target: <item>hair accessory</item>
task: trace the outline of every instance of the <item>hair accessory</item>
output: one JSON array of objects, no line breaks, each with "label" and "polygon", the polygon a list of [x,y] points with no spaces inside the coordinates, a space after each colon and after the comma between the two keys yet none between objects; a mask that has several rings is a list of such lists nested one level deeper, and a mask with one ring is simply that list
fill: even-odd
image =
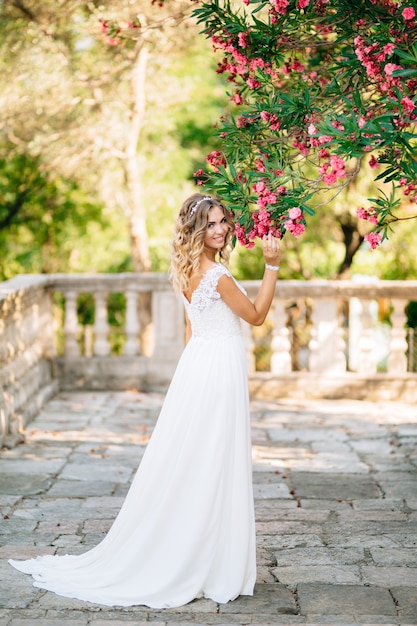
[{"label": "hair accessory", "polygon": [[212,200],[212,197],[208,196],[204,196],[204,197],[195,202],[192,206],[190,213],[190,219],[200,204],[201,203],[206,200]]}]

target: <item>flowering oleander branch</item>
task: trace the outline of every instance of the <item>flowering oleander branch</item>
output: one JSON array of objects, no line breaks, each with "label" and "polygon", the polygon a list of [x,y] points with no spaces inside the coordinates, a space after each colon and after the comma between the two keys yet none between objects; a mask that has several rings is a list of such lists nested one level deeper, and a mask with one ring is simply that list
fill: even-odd
[{"label": "flowering oleander branch", "polygon": [[365,237],[374,248],[382,241],[394,221],[406,218],[398,216],[401,197],[414,204],[417,196],[416,129],[417,111],[416,90],[417,84],[416,1],[378,0],[244,0],[239,11],[227,0],[206,0],[193,13],[221,56],[217,71],[226,75],[232,88],[230,98],[237,108],[236,114],[222,120],[219,129],[223,149],[208,156],[209,170],[196,172],[198,182],[219,193],[228,201],[237,223],[236,236],[242,244],[252,246],[255,238],[269,229],[280,238],[288,231],[297,237],[306,227],[305,216],[324,204],[316,199],[326,191],[332,191],[332,197],[356,177],[361,166],[375,172],[374,180],[393,186],[389,196],[382,190],[359,215],[376,230]]}]

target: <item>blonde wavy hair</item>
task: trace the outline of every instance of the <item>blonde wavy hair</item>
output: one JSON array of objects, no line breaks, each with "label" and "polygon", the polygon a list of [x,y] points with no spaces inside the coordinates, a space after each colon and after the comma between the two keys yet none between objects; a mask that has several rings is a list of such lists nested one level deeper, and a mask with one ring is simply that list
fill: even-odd
[{"label": "blonde wavy hair", "polygon": [[234,232],[234,224],[231,214],[218,199],[199,193],[195,193],[185,200],[180,210],[175,224],[173,241],[170,274],[170,279],[175,290],[181,293],[185,293],[189,290],[191,275],[199,273],[200,258],[204,248],[204,239],[209,219],[209,211],[214,207],[219,207],[226,218],[229,229],[223,248],[219,252],[219,261],[227,266],[232,248],[231,243]]}]

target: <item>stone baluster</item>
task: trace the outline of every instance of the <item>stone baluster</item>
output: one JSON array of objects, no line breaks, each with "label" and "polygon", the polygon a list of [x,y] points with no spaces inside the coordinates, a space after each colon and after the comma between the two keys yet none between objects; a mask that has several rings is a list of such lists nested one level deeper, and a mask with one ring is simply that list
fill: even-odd
[{"label": "stone baluster", "polygon": [[86,325],[83,327],[84,333],[84,356],[88,357],[92,357],[93,355],[93,326],[91,325]]},{"label": "stone baluster", "polygon": [[152,293],[152,314],[154,337],[154,349],[153,354],[149,357],[148,378],[151,384],[157,383],[164,385],[169,382],[175,370],[180,355],[184,347],[185,335],[185,326],[184,309],[183,304],[179,297],[172,291],[162,291],[154,290]]},{"label": "stone baluster", "polygon": [[308,363],[308,371],[313,372],[320,371],[320,357],[319,348],[320,346],[318,336],[318,330],[315,324],[315,317],[313,313],[312,315],[313,325],[310,332],[310,339],[308,345],[309,350]]},{"label": "stone baluster", "polygon": [[50,291],[42,295],[40,310],[39,328],[38,333],[42,335],[43,353],[46,358],[51,359],[56,356],[56,347],[55,338],[59,322],[54,317],[53,312],[52,295]]},{"label": "stone baluster", "polygon": [[138,312],[137,308],[138,304],[138,292],[128,288],[125,293],[126,297],[126,319],[125,326],[126,342],[124,348],[124,354],[131,356],[137,355],[139,351],[139,344],[138,339],[139,327]]},{"label": "stone baluster", "polygon": [[406,301],[395,298],[392,302],[393,310],[391,317],[392,326],[391,331],[390,352],[388,357],[387,366],[388,373],[402,373],[407,372],[407,354],[406,356],[408,345],[406,335],[407,332],[405,326],[406,321],[405,308]]},{"label": "stone baluster", "polygon": [[317,373],[325,373],[327,374],[338,373],[346,371],[345,345],[343,338],[343,329],[339,329],[337,299],[320,298],[315,300],[312,314],[313,326],[311,333],[311,338],[309,344],[310,353],[309,360],[309,371]]},{"label": "stone baluster", "polygon": [[0,369],[2,364],[6,362],[8,353],[6,336],[7,336],[9,330],[8,325],[6,327],[6,320],[0,317]]},{"label": "stone baluster", "polygon": [[312,317],[313,325],[311,332],[311,338],[309,344],[310,352],[308,368],[310,372],[314,372],[322,374],[334,374],[346,371],[345,344],[343,338],[343,329],[339,328],[338,312],[336,299],[332,298],[319,298],[314,301]]},{"label": "stone baluster", "polygon": [[77,338],[79,327],[78,329],[77,308],[77,292],[70,290],[65,292],[65,312],[64,325],[65,347],[64,352],[66,358],[74,358],[79,356],[80,350]]},{"label": "stone baluster", "polygon": [[374,305],[373,301],[361,300],[361,315],[360,319],[361,323],[361,331],[358,346],[358,354],[357,371],[362,374],[374,374],[377,370],[377,365],[374,353],[374,339],[373,322],[372,309]]},{"label": "stone baluster", "polygon": [[107,293],[99,291],[94,293],[95,307],[95,314],[94,331],[95,335],[94,348],[94,355],[101,356],[106,356],[110,354],[110,346],[108,341],[109,327],[107,313]]},{"label": "stone baluster", "polygon": [[337,330],[336,349],[336,354],[334,372],[338,372],[342,373],[347,371],[347,358],[346,354],[347,346],[345,338],[345,332],[343,327],[339,326]]},{"label": "stone baluster", "polygon": [[287,324],[286,302],[275,298],[271,315],[274,322],[271,345],[272,352],[271,359],[271,372],[275,374],[286,374],[292,371],[291,358],[291,343],[289,337],[289,332]]},{"label": "stone baluster", "polygon": [[407,344],[408,348],[407,363],[407,372],[416,372],[415,365],[415,360],[417,353],[416,335],[415,328],[409,327],[407,330]]},{"label": "stone baluster", "polygon": [[256,367],[254,350],[255,344],[253,334],[252,326],[246,322],[242,321],[242,332],[245,348],[246,353],[247,361],[248,374],[252,374],[256,371]]}]

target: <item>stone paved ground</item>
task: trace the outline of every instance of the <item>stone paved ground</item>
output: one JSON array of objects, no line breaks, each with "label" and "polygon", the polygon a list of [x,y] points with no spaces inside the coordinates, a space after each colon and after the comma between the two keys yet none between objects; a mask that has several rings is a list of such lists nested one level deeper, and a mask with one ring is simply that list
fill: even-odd
[{"label": "stone paved ground", "polygon": [[79,553],[96,544],[108,529],[119,508],[141,456],[163,399],[160,394],[122,393],[62,393],[49,403],[25,432],[25,442],[0,454],[0,536],[0,626],[113,626],[140,625],[151,622],[156,626],[175,625],[247,624],[288,626],[298,624],[312,626],[328,624],[417,625],[417,477],[416,473],[417,407],[396,403],[371,403],[351,401],[273,402],[253,402],[254,481],[257,517],[259,576],[254,598],[243,597],[224,606],[202,599],[175,610],[152,610],[141,606],[122,610],[62,598],[34,588],[30,578],[9,567],[6,557],[23,558],[42,553]]}]

